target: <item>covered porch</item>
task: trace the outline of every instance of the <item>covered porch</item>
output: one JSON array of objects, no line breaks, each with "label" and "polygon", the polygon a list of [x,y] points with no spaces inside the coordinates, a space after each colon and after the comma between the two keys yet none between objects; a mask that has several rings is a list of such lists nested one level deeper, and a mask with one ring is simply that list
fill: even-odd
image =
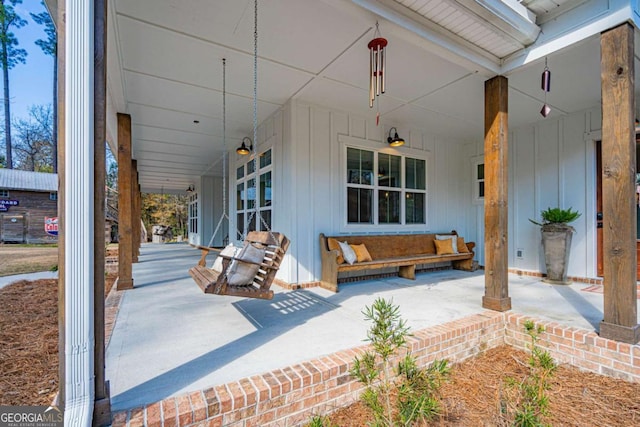
[{"label": "covered porch", "polygon": [[[361,346],[368,326],[360,311],[379,297],[392,299],[417,336],[434,327],[446,331],[454,324],[470,317],[490,319],[495,315],[483,308],[481,302],[484,291],[484,276],[482,271],[470,273],[457,270],[447,270],[419,273],[414,281],[401,278],[376,279],[343,284],[338,294],[319,288],[301,289],[290,291],[279,288],[273,301],[255,300],[203,294],[185,271],[199,259],[199,254],[186,244],[145,244],[133,269],[137,290],[120,292],[122,300],[106,354],[106,376],[111,386],[111,401],[114,412],[132,414],[129,409],[152,408],[154,403],[170,398],[189,395],[254,376],[296,365]],[[513,275],[508,276],[513,308],[510,316],[525,315],[546,326],[549,334],[545,339],[560,360],[580,366],[579,358],[569,354],[585,343],[579,343],[564,349],[554,340],[555,328],[571,331],[571,341],[596,333],[603,316],[603,293],[589,291],[598,287],[589,284],[549,285],[533,277]],[[491,340],[489,346],[505,343],[505,338]],[[480,351],[469,344],[469,354]]]},{"label": "covered porch", "polygon": [[[101,296],[103,245],[93,226],[101,223],[103,196],[101,151],[106,139],[119,154],[121,259],[119,284],[133,295],[153,288],[133,281],[138,258],[136,223],[140,192],[191,192],[190,243],[203,245],[225,237],[233,241],[260,222],[248,223],[250,201],[256,205],[264,176],[264,209],[269,225],[293,241],[278,278],[293,285],[317,282],[320,270],[317,234],[393,233],[456,230],[477,244],[477,258],[487,274],[474,276],[481,289],[473,303],[497,311],[488,317],[506,319],[517,301],[509,269],[541,273],[544,269],[537,228],[527,221],[548,206],[574,207],[584,213],[578,222],[571,276],[589,280],[598,278],[597,251],[604,253],[605,304],[594,326],[602,336],[633,344],[638,342],[633,186],[635,154],[637,31],[637,3],[568,0],[549,13],[540,1],[518,3],[487,0],[481,8],[455,1],[423,2],[384,0],[342,0],[261,2],[260,29],[253,30],[252,2],[96,1],[88,8],[81,2],[49,0],[50,10],[57,10],[61,68],[61,212],[61,254],[66,262],[60,273],[64,331],[59,348],[68,350],[61,366],[62,400],[68,399],[68,417],[86,425],[93,411],[96,424],[108,423],[110,399],[104,376]],[[387,92],[367,103],[367,41],[375,36],[376,22],[389,43]],[[418,188],[379,179],[383,159],[395,164],[417,164],[424,181]],[[365,167],[369,181],[348,181],[354,153],[373,160]],[[344,294],[315,295],[316,290],[291,293],[313,297],[332,317],[331,301],[342,301]],[[540,74],[548,63],[556,85],[550,93],[540,90]],[[419,214],[407,221],[406,193],[419,194]],[[252,159],[235,153],[236,148],[249,135],[256,150]],[[362,192],[372,197],[366,213],[349,197],[350,192]],[[596,175],[604,177],[602,211],[596,203]],[[382,212],[388,192],[398,193],[392,214]],[[229,220],[221,234],[214,235],[215,221],[228,211]],[[395,129],[407,142],[399,148],[386,144]],[[387,278],[380,286],[418,289]],[[602,172],[596,166],[596,146],[602,140]],[[600,240],[596,218],[603,211],[605,233]],[[223,57],[229,66],[229,86],[223,87]],[[538,113],[544,103],[552,108],[545,119]],[[179,311],[171,300],[164,309]],[[153,374],[139,384],[153,383]]]}]

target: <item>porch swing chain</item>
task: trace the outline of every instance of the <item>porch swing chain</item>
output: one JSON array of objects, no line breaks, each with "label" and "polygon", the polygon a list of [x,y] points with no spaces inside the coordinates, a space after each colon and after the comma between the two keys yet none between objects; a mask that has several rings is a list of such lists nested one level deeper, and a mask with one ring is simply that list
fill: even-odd
[{"label": "porch swing chain", "polygon": [[[252,155],[254,163],[254,171],[258,171],[258,155],[256,157],[258,141],[258,127],[257,104],[258,70],[258,0],[254,0],[254,79],[253,102],[253,150]],[[253,209],[247,221],[248,226],[255,216],[259,218],[262,225],[269,233],[272,240],[279,246],[278,240],[273,233],[269,225],[265,220],[259,210],[257,194],[257,182],[259,178],[258,173],[256,173],[252,183],[254,202]]]},{"label": "porch swing chain", "polygon": [[226,141],[226,59],[222,58],[223,66],[223,73],[222,71],[223,81],[222,83],[223,91],[222,95],[223,99],[223,172],[222,178],[223,182],[223,200],[222,209],[223,213],[219,221],[209,242],[208,246],[211,247],[216,236],[225,218],[226,218],[229,223],[229,218],[227,214],[227,186],[226,181],[227,171],[226,171],[228,151]]},{"label": "porch swing chain", "polygon": [[[257,0],[254,0],[254,53],[253,57],[254,61],[254,65],[253,110],[253,131],[252,160],[254,163],[254,171],[258,171],[258,164],[256,156],[258,142],[257,139],[257,129],[258,125],[257,120],[257,55],[258,35],[257,31],[258,25],[258,9]],[[247,191],[248,195],[253,194],[254,200],[253,208],[248,217],[247,220],[245,229],[250,226],[251,222],[256,215],[261,218],[261,216],[258,212],[257,185],[258,174],[256,173],[251,186],[253,193]],[[244,234],[243,239],[246,237]]]}]

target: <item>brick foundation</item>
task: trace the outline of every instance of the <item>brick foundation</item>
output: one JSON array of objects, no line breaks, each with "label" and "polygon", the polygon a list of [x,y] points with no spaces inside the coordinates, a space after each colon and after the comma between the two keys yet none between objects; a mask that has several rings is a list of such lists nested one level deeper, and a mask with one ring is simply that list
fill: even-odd
[{"label": "brick foundation", "polygon": [[[597,285],[603,284],[603,279],[599,277],[595,278],[590,278],[574,276],[566,276],[569,281],[588,284]],[[523,270],[511,268],[507,270],[510,273],[516,274],[520,276],[527,276],[541,278],[541,279],[546,277],[546,274],[536,271]]]},{"label": "brick foundation", "polygon": [[[191,425],[244,427],[261,426],[303,426],[313,415],[329,413],[340,407],[346,406],[358,399],[363,387],[348,374],[355,356],[362,353],[366,346],[354,348],[204,390],[185,394],[141,407],[114,414],[113,426],[187,426]],[[525,350],[530,339],[524,332],[524,321],[530,319],[546,328],[537,344],[549,351],[559,363],[568,363],[581,369],[640,383],[640,347],[600,338],[596,333],[528,317],[510,312],[504,313],[486,311],[451,322],[417,331],[409,341],[411,350],[420,366],[428,365],[436,359],[446,358],[454,364],[486,350],[504,344]]]}]

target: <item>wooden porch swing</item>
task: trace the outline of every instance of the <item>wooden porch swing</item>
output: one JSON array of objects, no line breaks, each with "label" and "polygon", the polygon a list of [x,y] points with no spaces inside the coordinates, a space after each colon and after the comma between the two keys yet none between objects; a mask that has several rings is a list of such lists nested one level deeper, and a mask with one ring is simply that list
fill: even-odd
[{"label": "wooden porch swing", "polygon": [[[205,259],[209,251],[203,250],[203,254],[198,264],[190,269],[189,273],[194,280],[205,293],[213,294],[265,299],[272,299],[274,293],[270,288],[290,243],[288,239],[281,233],[265,231],[250,231],[244,241],[244,245],[237,256],[231,256],[221,252],[217,256],[222,258],[222,267],[220,271],[207,267]],[[242,283],[249,278],[249,283]]]},{"label": "wooden porch swing", "polygon": [[[227,149],[226,144],[226,60],[223,58],[223,142],[224,146],[223,165],[223,213],[207,247],[199,246],[203,254],[197,265],[189,269],[189,273],[196,283],[205,293],[263,299],[272,299],[274,294],[270,288],[290,243],[284,234],[271,231],[270,227],[262,217],[255,202],[250,216],[246,222],[250,224],[257,214],[264,231],[251,231],[246,235],[242,249],[230,245],[221,251],[211,246],[216,235],[225,218],[229,222],[226,204],[226,174]],[[254,0],[255,16],[254,25],[254,82],[253,105],[253,133],[252,156],[256,159],[257,137],[257,0]],[[206,266],[206,257],[211,252],[217,252],[218,258],[212,269]],[[254,181],[252,194],[257,194]]]}]

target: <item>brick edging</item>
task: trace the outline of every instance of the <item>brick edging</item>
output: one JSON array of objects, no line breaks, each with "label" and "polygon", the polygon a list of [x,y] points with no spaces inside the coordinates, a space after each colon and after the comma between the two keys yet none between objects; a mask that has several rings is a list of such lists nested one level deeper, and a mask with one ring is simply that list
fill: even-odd
[{"label": "brick edging", "polygon": [[[195,424],[212,426],[273,427],[283,425],[303,426],[313,415],[330,413],[357,400],[363,388],[349,373],[355,356],[365,351],[366,346],[359,346],[264,373],[202,390],[171,397],[152,404],[116,413],[113,418],[113,426],[186,426]],[[503,313],[487,311],[417,331],[407,342],[419,366],[427,366],[435,360],[446,358],[452,363],[456,363],[489,349],[505,344],[524,350],[531,339],[524,333],[524,322],[529,319],[546,328],[537,344],[550,352],[559,363],[566,363],[588,371],[636,382],[640,382],[640,346],[620,343],[599,337],[595,332],[562,325],[511,312]]]},{"label": "brick edging", "polygon": [[[569,281],[588,284],[595,285],[603,285],[603,279],[599,277],[595,278],[582,277],[576,276],[566,276]],[[547,275],[541,272],[537,271],[525,270],[514,268],[509,268],[507,272],[515,274],[519,276],[525,276],[541,278],[545,278]]]},{"label": "brick edging", "polygon": [[117,290],[117,278],[105,300],[105,318],[104,322],[105,324],[105,348],[107,348],[110,342],[111,337],[116,324],[121,302],[124,292],[123,290]]}]

